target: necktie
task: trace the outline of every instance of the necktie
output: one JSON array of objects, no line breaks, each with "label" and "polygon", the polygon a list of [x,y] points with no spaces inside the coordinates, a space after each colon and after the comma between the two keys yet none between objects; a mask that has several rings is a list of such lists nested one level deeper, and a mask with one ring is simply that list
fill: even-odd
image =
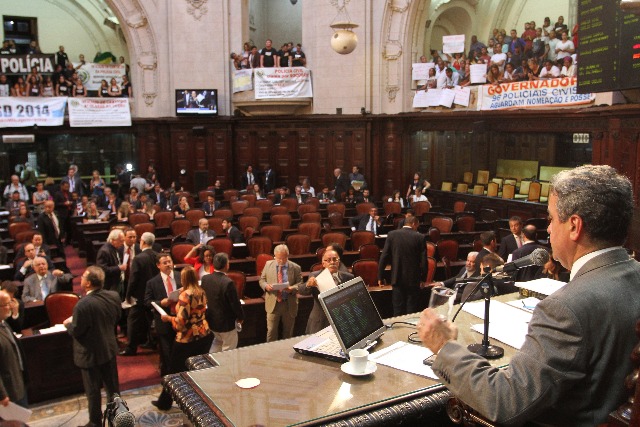
[{"label": "necktie", "polygon": [[[277,283],[282,283],[284,282],[283,275],[283,270],[282,266],[277,266]],[[277,301],[280,302],[284,301],[286,299],[285,295],[280,289],[278,292],[277,290]]]},{"label": "necktie", "polygon": [[215,208],[213,203],[211,203],[210,206],[210,212],[214,212]]},{"label": "necktie", "polygon": [[14,348],[19,362],[20,370],[24,372],[24,369],[22,357],[16,341],[15,342],[15,337],[12,330],[11,329],[5,321],[1,321],[0,323],[0,327],[4,329],[6,334],[8,334],[12,344]]},{"label": "necktie", "polygon": [[166,280],[167,290],[167,295],[168,295],[175,290],[174,289],[172,283],[171,276],[167,276],[167,282]]},{"label": "necktie", "polygon": [[372,232],[374,231],[373,226],[373,217],[370,217],[370,219],[367,229],[369,230],[367,231],[372,231]]},{"label": "necktie", "polygon": [[70,188],[69,189],[70,192],[74,192],[75,187],[75,183],[73,179],[69,179]]},{"label": "necktie", "polygon": [[339,285],[341,283],[340,280],[338,273],[334,273],[332,276],[334,281],[336,285]]},{"label": "necktie", "polygon": [[127,268],[125,271],[125,283],[128,283],[129,276],[130,274],[130,270],[132,258],[132,252],[131,247],[128,247],[126,252],[127,256]]},{"label": "necktie", "polygon": [[200,239],[200,243],[204,244],[205,242],[205,233],[203,232],[201,232]]},{"label": "necktie", "polygon": [[517,246],[519,249],[522,245],[521,239],[520,236],[515,236],[516,244],[517,242]]},{"label": "necktie", "polygon": [[43,301],[46,298],[49,293],[50,289],[48,285],[46,280],[46,276],[43,276],[41,279],[40,284]]},{"label": "necktie", "polygon": [[252,174],[248,174],[249,180],[249,185],[253,185],[253,176]]}]

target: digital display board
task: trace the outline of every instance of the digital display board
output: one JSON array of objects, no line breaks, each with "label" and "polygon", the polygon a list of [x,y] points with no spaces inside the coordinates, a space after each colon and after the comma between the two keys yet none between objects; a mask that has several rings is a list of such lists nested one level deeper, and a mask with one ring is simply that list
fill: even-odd
[{"label": "digital display board", "polygon": [[579,0],[578,12],[579,16],[578,68],[577,93],[585,93],[606,92],[640,87],[640,16],[620,9],[618,0]]}]

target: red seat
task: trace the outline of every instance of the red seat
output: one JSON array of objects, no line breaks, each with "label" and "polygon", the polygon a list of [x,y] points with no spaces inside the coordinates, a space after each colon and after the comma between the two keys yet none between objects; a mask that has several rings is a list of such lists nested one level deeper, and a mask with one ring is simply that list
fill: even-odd
[{"label": "red seat", "polygon": [[261,209],[263,213],[267,213],[270,212],[272,207],[273,207],[273,203],[271,200],[267,199],[261,199],[256,201],[255,206]]},{"label": "red seat", "polygon": [[157,228],[165,228],[170,226],[175,217],[174,213],[169,211],[159,211],[161,212],[157,212],[154,216],[154,222]]},{"label": "red seat", "polygon": [[317,211],[316,207],[312,204],[301,204],[303,205],[299,205],[297,209],[299,217],[301,217],[302,218],[304,214],[317,212]]},{"label": "red seat", "polygon": [[225,219],[234,216],[233,211],[230,209],[216,209],[214,212],[214,217]]},{"label": "red seat", "polygon": [[257,207],[249,207],[244,210],[243,215],[246,216],[253,216],[259,219],[258,220],[258,221],[262,221],[263,217],[263,212],[261,208]]},{"label": "red seat", "polygon": [[200,219],[205,217],[205,212],[199,209],[189,209],[185,214],[185,219],[189,220],[192,226],[197,227]]},{"label": "red seat", "polygon": [[233,213],[233,215],[242,215],[244,211],[248,206],[249,208],[249,204],[250,203],[245,200],[240,200],[232,202],[231,203],[231,209]]},{"label": "red seat", "polygon": [[223,237],[225,238],[215,238],[208,240],[206,244],[214,248],[215,253],[219,253],[224,252],[231,257],[233,249],[233,242],[229,238]]},{"label": "red seat", "polygon": [[281,200],[280,205],[286,207],[289,213],[298,211],[297,210],[298,205],[298,201],[294,198],[285,198]]},{"label": "red seat", "polygon": [[187,232],[191,230],[192,226],[190,221],[186,219],[176,219],[171,222],[170,228],[172,236],[186,235]]},{"label": "red seat", "polygon": [[33,235],[39,231],[35,230],[31,229],[32,230],[22,231],[16,234],[14,238],[16,244],[17,243],[22,243],[31,242],[33,238]]},{"label": "red seat", "polygon": [[455,213],[457,213],[465,211],[466,207],[466,202],[461,200],[458,200],[454,202],[453,211]]},{"label": "red seat", "polygon": [[458,231],[469,232],[475,231],[475,225],[476,221],[474,216],[468,215],[462,215],[456,219],[456,224]]},{"label": "red seat", "polygon": [[430,203],[426,201],[422,201],[414,203],[413,203],[411,207],[414,211],[414,215],[420,219],[421,219],[423,215],[429,211],[431,207]]},{"label": "red seat", "polygon": [[259,224],[259,220],[256,216],[251,216],[243,215],[238,218],[238,226],[240,230],[244,232],[245,231],[247,227],[251,227],[255,230],[258,228]]},{"label": "red seat", "polygon": [[249,254],[252,258],[256,258],[260,254],[271,254],[273,244],[270,238],[263,236],[254,236],[246,242]]},{"label": "red seat", "polygon": [[352,266],[352,270],[354,275],[362,278],[367,286],[378,286],[378,261],[369,259],[362,259],[354,262]]},{"label": "red seat", "polygon": [[150,222],[150,218],[149,215],[143,212],[134,212],[136,213],[131,213],[128,218],[129,225],[133,227],[137,224],[143,223]]},{"label": "red seat", "polygon": [[319,209],[320,205],[320,202],[318,198],[316,197],[310,197],[306,200],[306,204],[314,205],[313,206],[317,209],[315,210]]},{"label": "red seat", "polygon": [[434,243],[436,243],[440,240],[440,236],[441,234],[439,229],[435,227],[430,227],[428,231],[429,240]]},{"label": "red seat", "polygon": [[216,234],[217,235],[223,235],[225,234],[222,226],[223,219],[221,218],[215,217],[211,217],[209,218],[208,219],[209,225],[209,229],[213,230]]},{"label": "red seat", "polygon": [[289,215],[289,211],[287,207],[286,206],[282,206],[278,205],[280,206],[272,206],[270,213],[272,218],[275,215]]},{"label": "red seat", "polygon": [[333,243],[339,244],[343,249],[346,247],[346,243],[348,238],[346,234],[341,232],[332,232],[326,233],[322,236],[322,243],[323,247],[326,247]]},{"label": "red seat", "polygon": [[383,205],[384,213],[385,215],[396,214],[401,214],[402,210],[402,208],[399,202],[385,202]]},{"label": "red seat", "polygon": [[327,211],[329,215],[335,212],[339,213],[344,217],[346,211],[346,207],[344,203],[338,202],[327,205]]},{"label": "red seat", "polygon": [[230,201],[232,197],[236,197],[237,198],[239,194],[239,191],[234,189],[227,189],[229,190],[224,190],[223,193],[224,200],[229,201]]},{"label": "red seat", "polygon": [[212,191],[206,190],[202,190],[198,192],[198,200],[203,203],[208,201],[208,196],[213,196],[215,199],[215,193]]},{"label": "red seat", "polygon": [[28,231],[32,230],[34,228],[27,222],[16,222],[9,224],[8,231],[11,238],[11,239],[15,239],[15,237],[19,232]]},{"label": "red seat", "polygon": [[329,223],[331,227],[342,227],[344,224],[344,220],[343,216],[344,215],[339,212],[332,212],[331,214],[330,212],[328,219],[329,219]]},{"label": "red seat", "polygon": [[282,241],[283,229],[280,225],[264,225],[260,230],[260,234],[263,236],[269,237],[273,242],[277,242]]},{"label": "red seat", "polygon": [[307,212],[309,213],[304,213],[301,218],[301,222],[304,223],[308,223],[312,222],[316,223],[320,223],[322,218],[321,219],[321,214],[317,212]]},{"label": "red seat", "polygon": [[459,241],[452,239],[441,239],[437,244],[437,253],[440,258],[445,257],[449,259],[447,260],[454,261],[458,260]]},{"label": "red seat", "polygon": [[310,269],[310,272],[320,271],[324,268],[321,262],[319,262],[313,264]]},{"label": "red seat", "polygon": [[357,215],[362,215],[367,214],[370,210],[371,209],[376,207],[374,203],[371,203],[368,202],[364,203],[360,203],[356,204],[356,209]]},{"label": "red seat", "polygon": [[282,215],[280,214],[274,215],[272,213],[271,220],[272,225],[277,225],[282,226],[283,230],[290,229],[292,220],[291,216],[288,214]]},{"label": "red seat", "polygon": [[255,232],[255,228],[251,226],[247,226],[243,231],[243,236],[245,241],[249,240],[254,234]]},{"label": "red seat", "polygon": [[240,197],[240,200],[243,200],[248,202],[248,206],[250,207],[254,207],[256,202],[257,198],[254,194],[245,194]]},{"label": "red seat", "polygon": [[431,226],[436,228],[442,233],[447,233],[451,232],[453,225],[453,221],[451,218],[447,217],[436,217],[431,219]]},{"label": "red seat", "polygon": [[298,229],[299,233],[308,235],[312,240],[320,239],[321,226],[319,222],[304,222],[299,224]]},{"label": "red seat", "polygon": [[63,321],[72,315],[75,306],[79,300],[79,296],[73,293],[67,292],[58,292],[49,294],[45,299],[44,303],[50,326],[63,323]]},{"label": "red seat", "polygon": [[275,260],[274,259],[273,255],[269,254],[266,254],[262,253],[264,254],[259,254],[256,258],[256,276],[260,276],[262,272],[267,261],[271,260]]},{"label": "red seat", "polygon": [[226,275],[231,279],[232,279],[236,287],[237,293],[239,298],[242,299],[244,298],[244,290],[246,283],[246,276],[244,272],[240,271],[229,270]]},{"label": "red seat", "polygon": [[173,260],[174,264],[184,264],[184,259],[187,254],[191,251],[194,245],[190,243],[178,243],[171,246],[170,253]]},{"label": "red seat", "polygon": [[304,255],[310,253],[310,249],[311,239],[308,235],[304,234],[297,233],[295,234],[291,234],[285,239],[286,244],[289,249],[290,255]]},{"label": "red seat", "polygon": [[372,259],[378,261],[381,254],[380,248],[375,244],[366,244],[359,247],[359,259]]},{"label": "red seat", "polygon": [[360,246],[367,244],[375,244],[375,236],[373,232],[369,231],[353,231],[351,234],[351,246],[352,250],[359,250]]},{"label": "red seat", "polygon": [[155,224],[154,224],[150,222],[145,222],[147,223],[141,223],[137,224],[133,227],[139,239],[143,233],[148,232],[155,234],[155,230],[156,228]]}]

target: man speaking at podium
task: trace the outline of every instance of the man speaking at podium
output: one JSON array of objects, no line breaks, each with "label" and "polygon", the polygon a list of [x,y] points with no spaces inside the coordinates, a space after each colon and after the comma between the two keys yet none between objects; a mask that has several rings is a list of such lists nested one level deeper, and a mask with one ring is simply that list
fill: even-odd
[{"label": "man speaking at podium", "polygon": [[624,378],[631,370],[630,354],[636,342],[635,323],[640,317],[640,299],[635,297],[640,291],[640,264],[629,257],[622,245],[626,239],[633,212],[632,183],[609,166],[585,166],[561,172],[553,178],[548,207],[550,223],[548,227],[554,257],[571,272],[569,284],[539,303],[534,311],[523,346],[503,370],[492,367],[482,358],[468,351],[466,347],[456,342],[457,328],[449,322],[444,322],[430,309],[423,311],[418,327],[421,341],[436,354],[433,370],[454,395],[492,421],[507,425],[534,421],[541,424],[593,426],[606,421],[608,414],[624,401]]}]

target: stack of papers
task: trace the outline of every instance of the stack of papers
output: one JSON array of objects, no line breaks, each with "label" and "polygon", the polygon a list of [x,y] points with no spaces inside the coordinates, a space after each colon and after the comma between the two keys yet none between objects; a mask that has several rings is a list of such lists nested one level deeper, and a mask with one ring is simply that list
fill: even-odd
[{"label": "stack of papers", "polygon": [[529,290],[544,295],[548,296],[552,294],[567,284],[565,282],[559,281],[553,279],[545,278],[538,279],[525,282],[516,282],[515,286]]},{"label": "stack of papers", "polygon": [[[531,320],[533,309],[538,300],[534,298],[529,298],[525,300],[517,300],[506,303],[494,300],[491,301],[489,315],[489,337],[500,341],[515,348],[519,349],[524,342],[528,328],[528,324]],[[477,317],[484,320],[484,310],[485,302],[483,300],[471,303],[465,305],[462,310]],[[471,329],[481,334],[484,334],[484,323],[471,325]],[[524,302],[527,307],[522,304]]]},{"label": "stack of papers", "polygon": [[374,362],[400,370],[434,379],[438,379],[431,367],[424,364],[423,360],[434,354],[429,349],[420,345],[412,344],[407,342],[399,341],[392,345],[370,354],[369,359]]}]

